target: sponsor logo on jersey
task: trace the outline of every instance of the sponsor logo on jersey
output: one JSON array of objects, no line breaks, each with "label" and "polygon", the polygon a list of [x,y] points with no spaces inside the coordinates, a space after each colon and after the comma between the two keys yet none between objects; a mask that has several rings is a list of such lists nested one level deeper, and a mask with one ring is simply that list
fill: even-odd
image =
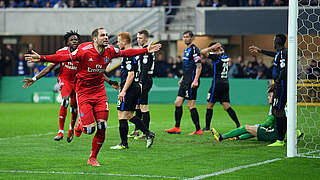
[{"label": "sponsor logo on jersey", "polygon": [[91,58],[87,61],[89,61],[93,62],[93,59]]},{"label": "sponsor logo on jersey", "polygon": [[101,73],[105,71],[105,68],[102,67],[104,66],[97,64],[95,69],[88,67],[88,72],[95,73]]}]

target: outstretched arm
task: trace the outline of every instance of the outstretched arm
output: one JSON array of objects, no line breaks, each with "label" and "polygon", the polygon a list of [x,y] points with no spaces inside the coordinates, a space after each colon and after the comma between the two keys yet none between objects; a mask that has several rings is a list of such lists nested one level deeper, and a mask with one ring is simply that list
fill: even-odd
[{"label": "outstretched arm", "polygon": [[45,68],[37,75],[32,78],[24,78],[24,80],[20,82],[22,82],[26,83],[22,86],[25,88],[28,88],[29,87],[37,80],[45,76],[50,72],[52,71],[52,69],[57,65],[55,64],[51,64]]},{"label": "outstretched arm", "polygon": [[78,55],[77,51],[79,50],[74,51],[72,54],[63,54],[45,55],[40,55],[34,51],[32,49],[32,54],[25,54],[25,61],[32,62],[62,62],[71,61],[75,61],[78,59]]},{"label": "outstretched arm", "polygon": [[252,45],[252,46],[249,47],[249,51],[251,54],[255,54],[259,53],[264,54],[268,56],[275,57],[276,53],[275,52],[263,50],[258,47]]},{"label": "outstretched arm", "polygon": [[159,51],[161,47],[161,44],[153,44],[155,45],[149,44],[148,48],[138,49],[132,49],[120,50],[120,51],[117,55],[116,53],[116,57],[132,57],[138,55],[144,54],[147,53],[151,53]]}]

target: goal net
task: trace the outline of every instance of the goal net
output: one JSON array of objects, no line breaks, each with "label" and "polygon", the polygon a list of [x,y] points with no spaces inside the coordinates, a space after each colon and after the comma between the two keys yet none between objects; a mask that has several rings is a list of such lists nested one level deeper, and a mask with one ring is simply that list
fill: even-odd
[{"label": "goal net", "polygon": [[297,33],[297,75],[297,129],[299,129],[305,134],[302,138],[298,140],[297,147],[297,152],[298,156],[313,157],[320,158],[320,5],[318,1],[306,0],[299,0],[298,2]]}]

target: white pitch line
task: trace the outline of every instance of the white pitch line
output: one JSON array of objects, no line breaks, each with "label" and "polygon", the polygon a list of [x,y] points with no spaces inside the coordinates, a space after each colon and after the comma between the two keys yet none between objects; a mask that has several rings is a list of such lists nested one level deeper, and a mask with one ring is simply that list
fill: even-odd
[{"label": "white pitch line", "polygon": [[181,177],[162,176],[154,175],[137,175],[123,174],[105,173],[96,173],[78,172],[71,172],[47,171],[33,171],[15,170],[0,170],[0,173],[17,173],[34,174],[54,174],[71,175],[89,175],[106,176],[113,176],[130,177],[137,177],[152,178],[156,178],[173,179],[181,179]]},{"label": "white pitch line", "polygon": [[[56,132],[47,132],[49,133],[41,134],[35,134],[27,135],[17,136],[2,138],[0,138],[0,141],[12,139],[15,139],[27,137],[37,137],[49,135],[56,134]],[[116,128],[119,126],[107,126],[107,128]],[[129,124],[129,126],[133,126],[133,124]]]},{"label": "white pitch line", "polygon": [[244,169],[251,167],[253,167],[265,164],[277,161],[284,159],[285,158],[274,158],[276,159],[268,160],[252,164],[245,165],[236,167],[223,170],[209,174],[204,175],[196,176],[192,178],[186,178],[186,180],[196,180],[203,179],[209,177],[216,176],[229,173],[239,170]]},{"label": "white pitch line", "polygon": [[49,135],[56,134],[56,132],[49,132],[45,134],[35,134],[27,135],[17,136],[2,138],[0,138],[0,141],[12,139],[14,139],[26,137],[36,137]]}]

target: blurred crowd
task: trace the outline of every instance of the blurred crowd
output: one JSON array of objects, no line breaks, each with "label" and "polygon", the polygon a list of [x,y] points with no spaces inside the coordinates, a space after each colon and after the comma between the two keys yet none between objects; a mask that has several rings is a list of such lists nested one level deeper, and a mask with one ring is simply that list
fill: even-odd
[{"label": "blurred crowd", "polygon": [[[31,77],[36,75],[46,67],[47,67],[46,64],[42,63],[27,63],[24,59],[24,53],[26,52],[15,52],[10,44],[7,44],[3,50],[0,47],[0,77],[3,76],[27,76]],[[58,73],[58,69],[54,69],[54,71],[50,73],[47,74],[47,78],[48,77],[56,76]]]},{"label": "blurred crowd", "polygon": [[[45,68],[47,64],[39,63],[28,63],[24,61],[24,52],[15,52],[10,44],[6,44],[4,49],[0,49],[0,76],[27,76],[32,77],[36,75]],[[268,67],[265,65],[263,57],[259,56],[250,56],[249,59],[243,60],[242,56],[238,56],[236,60],[229,59],[229,70],[228,74],[229,78],[239,78],[262,79],[272,79],[272,66]],[[170,57],[166,58],[161,52],[156,55],[155,67],[154,72],[154,76],[157,77],[180,78],[183,73],[183,64],[181,56],[175,57]],[[307,79],[320,79],[320,62],[313,60],[308,62],[309,66],[305,68]],[[201,77],[213,77],[213,65],[211,60],[202,56],[201,60],[202,64],[202,68]],[[121,72],[119,67],[110,73],[110,76],[115,77],[120,77]],[[57,76],[59,72],[59,67],[57,66],[53,71],[46,76],[48,77],[53,76]],[[32,46],[28,48],[32,48]]]},{"label": "blurred crowd", "polygon": [[125,0],[0,0],[0,8],[40,8],[44,7],[45,8],[73,8],[84,7],[99,8],[106,7],[113,8],[128,7],[135,8],[144,7],[167,6],[171,5],[176,6],[180,5],[180,0]]}]

